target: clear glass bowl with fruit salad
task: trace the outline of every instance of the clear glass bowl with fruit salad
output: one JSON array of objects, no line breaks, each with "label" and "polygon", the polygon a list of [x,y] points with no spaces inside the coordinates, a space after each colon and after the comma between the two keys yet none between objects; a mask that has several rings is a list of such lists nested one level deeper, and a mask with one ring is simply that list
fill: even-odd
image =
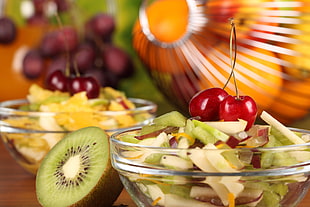
[{"label": "clear glass bowl with fruit salad", "polygon": [[118,171],[125,188],[139,207],[157,206],[162,207],[217,207],[221,206],[230,207],[294,207],[298,205],[309,189],[310,167],[310,131],[288,128],[264,110],[260,116],[266,124],[254,124],[246,131],[247,121],[241,119],[234,121],[201,121],[194,118],[187,118],[175,110],[166,114],[156,117],[150,125],[117,132],[111,136],[111,158],[113,167]]},{"label": "clear glass bowl with fruit salad", "polygon": [[127,98],[123,92],[107,87],[100,88],[99,96],[95,98],[88,98],[86,91],[78,92],[72,95],[67,92],[53,91],[43,88],[35,84],[30,87],[28,97],[25,99],[4,101],[0,103],[0,135],[7,149],[20,165],[30,172],[35,174],[42,160],[48,151],[67,133],[88,126],[96,126],[103,129],[110,134],[120,129],[124,129],[135,126],[141,126],[150,122],[155,116],[157,109],[157,105],[150,101],[136,98]]}]

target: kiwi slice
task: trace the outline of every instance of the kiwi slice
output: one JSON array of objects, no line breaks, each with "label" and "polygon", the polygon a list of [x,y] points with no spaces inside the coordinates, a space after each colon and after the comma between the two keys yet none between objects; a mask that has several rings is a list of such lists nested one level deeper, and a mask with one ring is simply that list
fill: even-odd
[{"label": "kiwi slice", "polygon": [[110,156],[108,135],[101,129],[97,127],[85,127],[69,134],[61,140],[51,149],[43,160],[38,170],[36,178],[36,190],[37,198],[40,204],[45,207],[78,206],[89,207],[100,206],[112,206],[114,202],[122,191],[123,187],[117,173],[112,167],[110,160]]}]

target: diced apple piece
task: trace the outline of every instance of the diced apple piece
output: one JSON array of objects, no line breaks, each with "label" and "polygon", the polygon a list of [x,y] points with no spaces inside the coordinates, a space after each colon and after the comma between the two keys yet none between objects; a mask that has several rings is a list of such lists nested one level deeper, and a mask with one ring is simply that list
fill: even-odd
[{"label": "diced apple piece", "polygon": [[288,153],[293,157],[299,162],[305,162],[309,160],[310,160],[310,152],[308,151],[292,151]]},{"label": "diced apple piece", "polygon": [[195,207],[218,207],[216,206],[206,202],[201,202],[194,199],[190,199],[184,198],[180,196],[173,194],[166,194],[165,197],[165,207],[186,207],[190,206]]},{"label": "diced apple piece", "polygon": [[207,196],[211,198],[214,197],[218,197],[217,193],[210,187],[194,186],[191,189],[190,193],[190,197],[194,198],[198,199],[196,198]]},{"label": "diced apple piece", "polygon": [[159,187],[159,186],[155,184],[150,184],[152,185],[146,185],[146,186],[148,190],[148,192],[150,196],[153,201],[156,201],[156,206],[157,204],[160,205],[164,205],[165,203],[165,195]]},{"label": "diced apple piece", "polygon": [[156,139],[157,138],[146,138],[148,139],[143,139],[143,140],[137,143],[138,144],[144,146],[151,146],[152,144]]},{"label": "diced apple piece", "polygon": [[42,138],[45,139],[48,144],[50,149],[57,143],[60,141],[65,134],[59,133],[55,134],[57,133],[47,133],[43,135]]},{"label": "diced apple piece", "polygon": [[261,115],[261,119],[265,121],[267,123],[273,127],[274,127],[278,130],[285,136],[295,144],[303,144],[306,142],[298,136],[296,134],[286,127],[281,123],[265,111],[263,111]]},{"label": "diced apple piece", "polygon": [[[181,138],[178,143],[177,148],[184,149],[188,149],[190,145],[189,146],[189,142],[187,138]],[[178,153],[178,154],[181,158],[188,159],[187,150],[180,150]]]},{"label": "diced apple piece", "polygon": [[63,131],[63,130],[57,123],[54,117],[48,116],[40,116],[39,121],[39,125],[44,129],[48,131]]},{"label": "diced apple piece", "polygon": [[150,146],[157,147],[163,147],[164,145],[168,146],[169,144],[169,139],[167,134],[166,133],[162,133],[158,135],[154,141]]},{"label": "diced apple piece", "polygon": [[226,186],[221,183],[220,184],[221,178],[221,177],[212,176],[208,176],[204,181],[204,182],[212,187],[212,188],[216,193],[221,200],[224,205],[227,206],[229,203],[228,197],[229,193],[228,188],[227,190]]},{"label": "diced apple piece", "polygon": [[236,199],[236,204],[239,205],[255,206],[260,202],[263,197],[263,190],[259,189],[251,189],[247,188],[243,191],[242,191]]},{"label": "diced apple piece", "polygon": [[200,149],[193,149],[188,156],[195,165],[203,171],[206,172],[217,172],[217,169],[212,166],[207,157],[205,153]]},{"label": "diced apple piece", "polygon": [[230,193],[234,194],[234,196],[235,198],[239,196],[239,194],[244,190],[244,186],[241,182],[240,184],[240,176],[223,176],[220,182],[221,183],[227,188]]},{"label": "diced apple piece", "polygon": [[[214,141],[213,143],[218,140],[224,141],[225,143],[229,137],[230,136],[221,131],[209,125],[204,122],[199,121],[197,120],[193,120],[194,125],[197,127],[199,127],[209,134],[209,135]],[[204,142],[204,144],[209,144],[206,142]]]},{"label": "diced apple piece", "polygon": [[210,149],[205,151],[206,156],[209,161],[213,167],[217,169],[217,171],[222,172],[236,172],[237,170],[233,168],[227,160],[221,155],[221,151],[217,149],[218,148],[214,145],[212,144],[208,144],[202,149]]},{"label": "diced apple piece", "polygon": [[237,121],[213,121],[203,122],[206,123],[208,125],[213,127],[227,134],[232,135],[245,130],[247,123],[247,121],[240,119]]},{"label": "diced apple piece", "polygon": [[169,189],[171,192],[171,189],[174,185],[174,187],[179,189],[181,188],[180,185],[184,185],[188,183],[188,179],[187,178],[183,176],[174,175],[172,176],[166,176],[162,177],[162,181],[166,184],[163,185],[169,184],[173,184],[170,186],[169,185],[170,189]]},{"label": "diced apple piece", "polygon": [[193,163],[191,161],[187,160],[184,159],[176,156],[169,155],[165,155],[163,156],[162,157],[160,163],[165,166],[169,168],[176,169],[181,169],[185,170],[193,168]]},{"label": "diced apple piece", "polygon": [[256,125],[252,127],[247,133],[248,134],[250,138],[246,139],[245,142],[247,146],[252,147],[258,147],[263,146],[269,142],[269,130],[270,126]]}]

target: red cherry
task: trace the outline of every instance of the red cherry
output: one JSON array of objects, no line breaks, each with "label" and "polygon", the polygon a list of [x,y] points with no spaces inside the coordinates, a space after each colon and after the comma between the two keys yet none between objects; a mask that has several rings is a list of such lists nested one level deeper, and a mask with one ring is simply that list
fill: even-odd
[{"label": "red cherry", "polygon": [[64,92],[68,91],[67,90],[67,87],[68,79],[61,70],[55,70],[55,71],[48,75],[46,81],[46,88],[53,91],[58,90]]},{"label": "red cherry", "polygon": [[90,98],[96,98],[99,96],[100,90],[100,86],[98,82],[95,78],[88,76],[86,77],[75,77],[69,80],[68,86],[68,90],[71,94],[72,95],[79,92],[86,91],[87,97]]},{"label": "red cherry", "polygon": [[219,115],[221,120],[228,121],[235,121],[239,119],[243,119],[243,120],[247,121],[247,123],[246,130],[250,129],[254,123],[256,119],[257,113],[257,106],[255,102],[251,97],[247,96],[238,96],[240,97],[228,95],[220,104],[219,109]]},{"label": "red cherry", "polygon": [[4,44],[6,45],[11,43],[15,40],[17,35],[17,31],[16,26],[12,19],[11,19],[7,17],[0,17],[0,44]]},{"label": "red cherry", "polygon": [[222,101],[228,96],[228,94],[224,89],[220,88],[210,88],[199,92],[193,96],[189,103],[189,111],[190,115],[194,117],[199,116],[201,121],[215,121],[219,120],[219,106]]}]

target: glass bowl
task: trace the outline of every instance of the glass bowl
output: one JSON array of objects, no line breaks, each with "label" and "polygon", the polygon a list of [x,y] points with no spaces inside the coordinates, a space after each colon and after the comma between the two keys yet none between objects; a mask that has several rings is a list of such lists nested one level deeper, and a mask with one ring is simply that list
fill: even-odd
[{"label": "glass bowl", "polygon": [[28,100],[13,100],[2,102],[0,104],[0,134],[4,144],[10,153],[19,164],[30,173],[35,174],[42,160],[47,153],[65,134],[80,128],[88,126],[97,126],[103,129],[109,134],[113,133],[121,129],[126,129],[135,126],[141,126],[150,122],[154,117],[157,110],[157,105],[150,101],[142,99],[130,98],[131,102],[135,104],[135,108],[126,110],[118,111],[76,112],[33,112],[20,110],[19,107],[28,103]]},{"label": "glass bowl", "polygon": [[[121,136],[132,134],[137,134],[141,128],[133,128],[129,130],[119,131],[111,136],[111,157],[113,167],[118,171],[125,188],[139,207],[158,206],[168,207],[177,206],[188,207],[192,206],[211,207],[225,206],[248,207],[296,207],[306,194],[309,188],[310,162],[310,143],[277,147],[273,147],[221,149],[209,149],[195,148],[191,149],[154,147],[146,146],[120,141]],[[248,164],[252,160],[261,163],[258,168]],[[228,165],[222,159],[229,159],[234,165]],[[237,166],[236,157],[243,167]],[[299,132],[309,134],[309,131],[299,130]],[[216,170],[210,166],[218,166]]]}]

